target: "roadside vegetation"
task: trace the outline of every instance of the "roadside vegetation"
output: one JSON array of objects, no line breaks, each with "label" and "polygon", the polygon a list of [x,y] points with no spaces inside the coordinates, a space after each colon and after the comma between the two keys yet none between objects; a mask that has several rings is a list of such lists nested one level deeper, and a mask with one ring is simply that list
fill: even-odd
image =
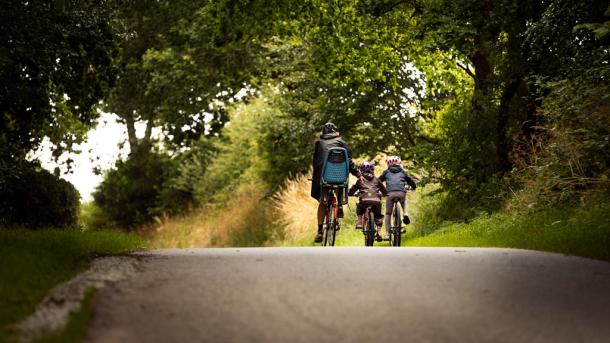
[{"label": "roadside vegetation", "polygon": [[3,281],[0,285],[0,341],[12,340],[16,338],[10,326],[31,313],[51,288],[57,284],[70,278],[87,268],[91,259],[98,255],[121,253],[145,247],[144,241],[134,234],[102,231],[91,231],[83,232],[76,230],[46,230],[34,231],[22,229],[2,229],[0,233],[0,273]]},{"label": "roadside vegetation", "polygon": [[[608,259],[608,195],[610,191],[610,11],[607,0],[495,1],[493,7],[479,0],[212,1],[198,2],[184,0],[46,2],[16,1],[0,13],[1,64],[0,111],[0,265],[3,279],[15,281],[0,285],[0,335],[7,336],[6,325],[28,313],[50,287],[83,269],[94,253],[118,253],[144,245],[135,232],[153,247],[234,246],[287,246],[312,244],[316,203],[309,196],[312,147],[324,122],[335,122],[357,161],[373,160],[380,174],[385,154],[400,155],[420,187],[408,196],[412,221],[404,245],[502,246],[538,249]],[[60,177],[74,166],[68,153],[75,153],[103,111],[115,113],[126,130],[127,155],[107,170],[95,169],[104,177],[90,203],[80,204],[77,189]],[[353,230],[355,200],[351,201],[337,244],[362,245],[361,234]],[[34,154],[44,141],[52,145],[53,156],[64,164],[52,172],[44,170]]]}]

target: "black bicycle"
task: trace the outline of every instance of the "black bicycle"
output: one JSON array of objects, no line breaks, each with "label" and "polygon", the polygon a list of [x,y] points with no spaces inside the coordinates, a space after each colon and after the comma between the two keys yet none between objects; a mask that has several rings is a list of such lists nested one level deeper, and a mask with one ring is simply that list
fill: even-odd
[{"label": "black bicycle", "polygon": [[375,239],[376,233],[375,216],[372,209],[372,205],[368,205],[365,209],[363,216],[363,231],[365,243],[365,246],[374,246]]},{"label": "black bicycle", "polygon": [[[402,226],[403,225],[402,220],[403,216],[401,214],[402,207],[398,198],[394,198],[393,200],[391,216],[390,225],[391,225],[390,230],[390,246],[401,246],[401,237],[404,232]],[[411,188],[406,187],[405,192]]]},{"label": "black bicycle", "polygon": [[336,232],[340,229],[338,217],[338,211],[339,207],[338,204],[337,197],[334,193],[342,187],[335,186],[331,186],[327,185],[328,191],[326,201],[326,217],[324,225],[323,235],[323,239],[321,243],[322,246],[334,246],[336,236]]},{"label": "black bicycle", "polygon": [[391,219],[390,224],[391,222],[390,233],[390,246],[400,246],[401,244],[402,221],[400,199],[393,199],[393,206],[391,214]]}]

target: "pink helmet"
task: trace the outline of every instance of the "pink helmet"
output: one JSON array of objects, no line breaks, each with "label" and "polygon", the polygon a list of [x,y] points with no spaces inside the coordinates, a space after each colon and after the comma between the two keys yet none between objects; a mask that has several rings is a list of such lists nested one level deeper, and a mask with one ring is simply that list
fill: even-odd
[{"label": "pink helmet", "polygon": [[389,166],[396,165],[400,165],[401,163],[401,158],[397,156],[388,156],[386,161],[388,165]]}]

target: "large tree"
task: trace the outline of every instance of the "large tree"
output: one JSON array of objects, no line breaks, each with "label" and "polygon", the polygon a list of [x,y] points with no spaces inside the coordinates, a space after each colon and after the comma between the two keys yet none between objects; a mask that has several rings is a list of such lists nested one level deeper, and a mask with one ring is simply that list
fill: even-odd
[{"label": "large tree", "polygon": [[3,163],[13,163],[24,159],[27,153],[38,146],[46,135],[55,146],[57,155],[82,138],[97,116],[95,108],[104,94],[104,90],[113,82],[112,59],[116,51],[113,33],[110,25],[112,8],[110,1],[10,1],[2,0],[0,15],[0,39],[2,46],[0,53],[0,150]]}]

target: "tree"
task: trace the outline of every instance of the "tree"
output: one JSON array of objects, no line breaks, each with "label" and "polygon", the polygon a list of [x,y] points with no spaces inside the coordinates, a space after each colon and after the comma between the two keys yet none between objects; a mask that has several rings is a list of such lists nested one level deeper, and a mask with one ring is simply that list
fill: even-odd
[{"label": "tree", "polygon": [[116,51],[113,33],[109,23],[112,8],[110,1],[42,1],[2,1],[3,10],[0,14],[0,39],[3,45],[0,55],[0,109],[2,117],[0,124],[0,147],[3,163],[11,165],[25,159],[26,154],[37,147],[46,135],[54,145],[57,156],[82,138],[97,116],[95,109],[105,90],[113,82],[112,59]]}]

